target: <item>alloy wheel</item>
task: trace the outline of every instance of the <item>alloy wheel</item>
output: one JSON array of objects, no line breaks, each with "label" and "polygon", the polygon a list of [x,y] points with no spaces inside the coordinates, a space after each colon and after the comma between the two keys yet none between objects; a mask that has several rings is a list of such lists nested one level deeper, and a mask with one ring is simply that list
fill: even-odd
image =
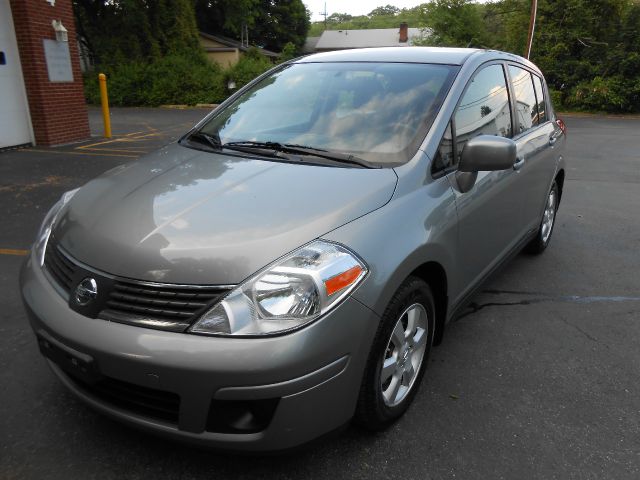
[{"label": "alloy wheel", "polygon": [[385,405],[389,407],[394,407],[403,401],[412,389],[424,358],[428,337],[428,318],[426,308],[418,302],[407,308],[400,316],[395,325],[387,344],[382,364],[380,379],[380,386]]},{"label": "alloy wheel", "polygon": [[551,189],[546,205],[542,223],[541,233],[542,237],[542,241],[545,243],[549,240],[555,219],[557,198],[556,189]]}]

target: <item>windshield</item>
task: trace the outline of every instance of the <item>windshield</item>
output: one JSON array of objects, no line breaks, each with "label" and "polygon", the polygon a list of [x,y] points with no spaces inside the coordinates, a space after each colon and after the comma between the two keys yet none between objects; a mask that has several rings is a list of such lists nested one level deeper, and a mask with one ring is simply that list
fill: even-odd
[{"label": "windshield", "polygon": [[383,166],[392,166],[406,162],[414,155],[425,136],[457,72],[457,67],[445,65],[394,63],[297,63],[286,66],[258,82],[208,121],[200,130],[224,144],[237,141],[275,142],[350,154]]}]

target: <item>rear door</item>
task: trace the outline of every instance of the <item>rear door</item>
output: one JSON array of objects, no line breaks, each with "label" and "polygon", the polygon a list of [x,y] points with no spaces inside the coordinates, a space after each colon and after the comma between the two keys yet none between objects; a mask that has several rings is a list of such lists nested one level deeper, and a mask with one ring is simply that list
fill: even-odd
[{"label": "rear door", "polygon": [[522,185],[524,196],[524,200],[522,213],[526,221],[527,230],[537,229],[540,222],[545,202],[555,171],[554,145],[557,138],[557,129],[549,117],[541,78],[521,65],[509,64],[508,69],[512,87],[516,125],[514,140],[517,146],[519,160],[517,164],[518,171],[526,180]]},{"label": "rear door", "polygon": [[[452,143],[454,164],[449,170],[448,176],[455,193],[458,216],[459,233],[457,263],[458,291],[462,297],[487,274],[518,242],[525,232],[525,222],[521,213],[524,200],[522,176],[513,168],[501,171],[478,171],[476,183],[470,191],[462,192],[457,187],[455,167],[468,140],[478,135],[495,135],[509,138],[513,137],[512,109],[504,66],[500,61],[480,67],[468,84],[452,119],[451,135],[454,141],[447,141],[446,134],[441,147],[446,148],[448,143]],[[445,163],[446,154],[439,153],[434,164]]]}]

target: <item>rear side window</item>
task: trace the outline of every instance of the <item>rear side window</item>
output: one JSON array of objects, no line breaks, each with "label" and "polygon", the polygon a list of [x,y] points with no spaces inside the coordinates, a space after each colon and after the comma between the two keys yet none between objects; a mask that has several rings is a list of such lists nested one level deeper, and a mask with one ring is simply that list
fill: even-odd
[{"label": "rear side window", "polygon": [[516,122],[517,134],[522,133],[533,127],[538,125],[539,121],[538,114],[538,107],[531,74],[529,71],[513,66],[509,66],[509,71],[512,81],[516,104]]},{"label": "rear side window", "polygon": [[502,65],[495,64],[486,67],[478,72],[468,86],[467,90],[462,98],[455,114],[455,126],[457,150],[459,156],[464,146],[469,139],[481,134],[511,137],[511,114],[508,90]]},{"label": "rear side window", "polygon": [[536,96],[537,101],[537,105],[538,123],[540,124],[548,120],[546,113],[546,103],[541,79],[537,75],[533,74],[533,78]]}]

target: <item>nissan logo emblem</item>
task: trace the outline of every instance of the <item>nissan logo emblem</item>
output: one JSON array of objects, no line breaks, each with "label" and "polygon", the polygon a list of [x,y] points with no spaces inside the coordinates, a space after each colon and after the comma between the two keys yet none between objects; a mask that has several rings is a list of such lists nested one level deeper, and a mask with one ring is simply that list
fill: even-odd
[{"label": "nissan logo emblem", "polygon": [[75,301],[78,305],[83,306],[87,305],[94,300],[97,296],[97,283],[94,278],[87,277],[81,281],[78,285],[75,290]]}]

